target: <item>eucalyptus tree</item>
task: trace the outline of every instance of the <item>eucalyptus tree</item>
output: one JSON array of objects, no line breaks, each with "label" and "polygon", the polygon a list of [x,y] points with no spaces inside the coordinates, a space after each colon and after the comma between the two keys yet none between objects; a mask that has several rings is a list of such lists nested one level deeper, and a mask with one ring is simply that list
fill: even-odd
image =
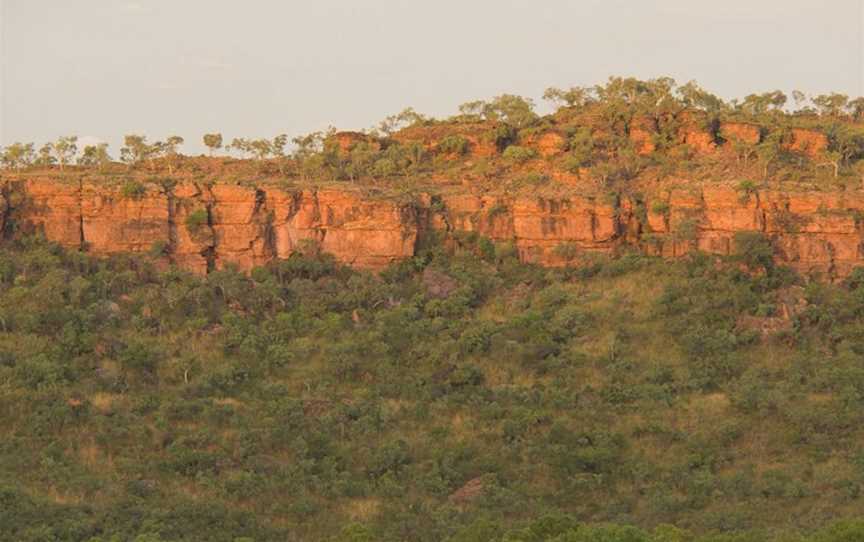
[{"label": "eucalyptus tree", "polygon": [[286,155],[285,150],[288,140],[288,136],[285,134],[279,134],[273,138],[270,144],[270,149],[273,156],[277,161],[277,163],[280,173],[284,174],[285,161]]},{"label": "eucalyptus tree", "polygon": [[387,117],[379,123],[378,129],[386,135],[389,136],[403,128],[420,124],[429,119],[418,113],[413,108],[409,107],[396,114]]},{"label": "eucalyptus tree", "polygon": [[222,147],[223,142],[223,138],[221,133],[208,133],[203,136],[203,140],[204,144],[208,147],[210,156],[213,156],[214,152]]},{"label": "eucalyptus tree", "polygon": [[291,139],[295,146],[293,157],[299,167],[301,177],[306,181],[313,174],[321,171],[324,165],[324,159],[322,152],[324,146],[325,134],[320,131],[316,131],[303,135]]},{"label": "eucalyptus tree", "polygon": [[253,153],[251,142],[245,138],[233,138],[230,144],[225,149],[229,151],[236,151],[240,153],[242,158],[246,158]]},{"label": "eucalyptus tree", "polygon": [[554,87],[550,87],[546,89],[543,95],[543,99],[552,103],[559,107],[578,108],[584,107],[594,101],[594,88],[574,86],[566,89],[562,89]]},{"label": "eucalyptus tree", "polygon": [[167,138],[165,142],[159,141],[154,144],[154,154],[164,157],[168,166],[169,174],[173,174],[174,169],[175,168],[180,157],[180,153],[178,151],[178,147],[184,143],[184,138],[175,135]]},{"label": "eucalyptus tree", "polygon": [[34,143],[25,143],[17,142],[5,147],[0,155],[0,161],[6,168],[13,168],[19,171],[23,168],[32,164],[35,158]]},{"label": "eucalyptus tree", "polygon": [[74,160],[78,153],[77,140],[78,140],[77,136],[66,136],[58,138],[58,140],[52,144],[52,147],[61,171],[63,170],[65,165],[70,163]]},{"label": "eucalyptus tree", "polygon": [[99,144],[85,146],[78,160],[79,165],[91,167],[96,167],[101,171],[103,170],[104,166],[110,162],[111,158],[107,150],[109,145],[106,143],[97,143]]},{"label": "eucalyptus tree", "polygon": [[786,94],[778,90],[759,94],[751,94],[745,97],[739,108],[742,112],[755,117],[759,117],[764,115],[769,112],[774,113],[782,112],[782,109],[787,102],[787,98]]},{"label": "eucalyptus tree", "polygon": [[122,161],[126,163],[130,166],[140,164],[143,160],[152,159],[155,152],[155,148],[147,142],[146,136],[134,134],[127,134],[124,138],[124,145],[121,149],[120,157]]},{"label": "eucalyptus tree", "polygon": [[51,143],[45,143],[39,150],[33,164],[39,167],[50,167],[56,163],[53,146]]}]

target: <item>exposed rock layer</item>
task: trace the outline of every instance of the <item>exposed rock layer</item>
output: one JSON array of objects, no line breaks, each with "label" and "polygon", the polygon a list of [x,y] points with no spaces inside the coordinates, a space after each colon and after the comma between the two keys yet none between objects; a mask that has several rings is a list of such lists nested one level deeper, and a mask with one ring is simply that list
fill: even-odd
[{"label": "exposed rock layer", "polygon": [[805,273],[818,272],[829,278],[846,277],[856,265],[864,265],[864,193],[784,192],[769,190],[748,193],[723,185],[672,189],[638,201],[615,195],[574,195],[552,199],[535,196],[453,194],[436,196],[422,195],[413,202],[399,202],[349,189],[291,190],[269,186],[256,187],[221,184],[207,186],[188,182],[162,186],[150,185],[130,196],[118,187],[92,181],[63,182],[48,177],[7,181],[0,197],[0,223],[6,231],[41,232],[50,240],[101,255],[117,253],[146,253],[199,274],[233,265],[245,271],[276,258],[287,258],[297,251],[320,250],[333,254],[341,263],[376,270],[413,255],[418,237],[436,229],[452,238],[471,231],[499,242],[512,242],[523,261],[552,266],[566,264],[585,252],[610,252],[627,245],[650,253],[674,258],[695,250],[727,255],[735,251],[734,234],[746,231],[761,232],[774,241],[776,259]]}]

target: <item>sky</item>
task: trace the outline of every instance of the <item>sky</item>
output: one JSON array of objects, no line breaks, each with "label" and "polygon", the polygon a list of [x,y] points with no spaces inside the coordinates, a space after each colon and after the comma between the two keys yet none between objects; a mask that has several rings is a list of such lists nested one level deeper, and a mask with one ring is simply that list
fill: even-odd
[{"label": "sky", "polygon": [[862,0],[725,0],[721,2],[693,0],[515,0],[304,0],[0,0],[0,146],[17,141],[47,142],[63,135],[77,135],[85,141],[106,140],[116,158],[124,133],[144,134],[153,141],[176,134],[186,138],[185,153],[202,152],[201,134],[218,131],[226,137],[272,137],[283,132],[292,137],[332,125],[344,129],[365,129],[408,106],[435,117],[453,115],[461,103],[508,93],[534,98],[542,112],[541,95],[548,86],[595,85],[614,75],[648,78],[668,75],[682,83],[693,80],[726,99],[776,89],[814,94],[835,91],[855,96],[864,94],[862,47]]}]

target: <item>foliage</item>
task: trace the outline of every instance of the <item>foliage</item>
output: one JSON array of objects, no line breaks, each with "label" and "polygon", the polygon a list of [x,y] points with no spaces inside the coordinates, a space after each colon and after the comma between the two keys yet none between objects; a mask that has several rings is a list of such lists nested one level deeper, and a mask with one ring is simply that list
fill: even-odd
[{"label": "foliage", "polygon": [[437,148],[440,152],[451,154],[463,155],[467,153],[470,143],[465,137],[455,134],[447,136],[440,141]]},{"label": "foliage", "polygon": [[130,179],[125,181],[121,187],[120,192],[123,197],[129,199],[140,199],[146,192],[146,187],[141,182]]},{"label": "foliage", "polygon": [[215,151],[221,148],[223,143],[223,138],[221,133],[207,133],[209,134],[204,134],[203,139],[204,144],[208,147],[211,155]]},{"label": "foliage", "polygon": [[[857,540],[863,527],[853,521],[864,481],[859,450],[864,382],[859,366],[864,300],[856,278],[844,285],[812,284],[805,289],[807,307],[784,340],[765,343],[737,324],[743,316],[768,313],[788,280],[776,270],[745,275],[738,265],[765,266],[771,243],[757,234],[736,237],[736,254],[726,266],[703,256],[669,262],[633,255],[613,259],[590,257],[564,244],[556,252],[571,265],[562,269],[542,269],[517,263],[511,247],[466,234],[452,256],[433,242],[412,260],[375,275],[344,269],[320,251],[275,262],[246,276],[224,269],[199,278],[174,270],[156,271],[144,256],[98,260],[26,237],[0,246],[0,538],[12,540],[400,540],[724,540],[748,530],[755,541],[795,527],[806,541]],[[427,291],[429,276],[446,277],[447,293]],[[805,512],[793,526],[785,512],[791,505]],[[841,523],[825,526],[825,505]]]},{"label": "foliage", "polygon": [[185,223],[190,232],[197,232],[204,226],[208,224],[208,212],[204,209],[196,209],[187,215]]},{"label": "foliage", "polygon": [[503,152],[502,157],[506,160],[521,164],[537,157],[537,152],[531,148],[514,145],[510,145]]}]

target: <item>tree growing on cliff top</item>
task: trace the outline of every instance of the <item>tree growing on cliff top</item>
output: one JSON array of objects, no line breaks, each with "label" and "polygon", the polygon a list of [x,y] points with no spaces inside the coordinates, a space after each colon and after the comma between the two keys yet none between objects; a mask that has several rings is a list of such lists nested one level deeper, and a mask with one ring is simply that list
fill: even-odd
[{"label": "tree growing on cliff top", "polygon": [[849,101],[848,95],[836,93],[818,95],[811,100],[818,110],[821,115],[835,117],[839,117],[843,115]]},{"label": "tree growing on cliff top", "polygon": [[679,87],[675,91],[685,107],[698,109],[706,111],[710,113],[716,113],[724,109],[726,106],[722,99],[711,93],[706,91],[693,81],[691,81]]},{"label": "tree growing on cliff top", "polygon": [[594,91],[592,88],[574,86],[567,89],[562,89],[554,87],[550,87],[546,89],[543,95],[543,99],[559,106],[563,106],[571,108],[581,108],[593,101]]},{"label": "tree growing on cliff top", "polygon": [[176,165],[180,155],[177,148],[184,143],[184,138],[177,136],[170,136],[164,142],[160,141],[154,143],[152,151],[156,156],[161,156],[165,158],[169,169],[169,174],[173,174],[173,170]]},{"label": "tree growing on cliff top", "polygon": [[288,140],[288,136],[285,134],[279,134],[271,140],[271,152],[276,160],[280,173],[284,175],[286,153],[285,150]]},{"label": "tree growing on cliff top", "polygon": [[305,180],[321,170],[323,167],[324,159],[322,152],[324,146],[325,134],[319,130],[311,133],[293,138],[292,141],[296,147],[294,151],[293,156],[299,167],[301,177]]},{"label": "tree growing on cliff top", "polygon": [[17,142],[5,147],[0,157],[0,161],[6,168],[13,168],[19,171],[24,167],[32,164],[35,156],[34,143],[23,143]]},{"label": "tree growing on cliff top", "polygon": [[391,135],[401,129],[410,126],[421,124],[429,119],[418,113],[413,108],[409,107],[396,114],[387,117],[379,123],[378,129],[386,135]]},{"label": "tree growing on cliff top", "polygon": [[847,108],[854,119],[860,121],[864,115],[864,97],[859,97],[851,100],[847,103]]},{"label": "tree growing on cliff top", "polygon": [[88,145],[84,147],[82,154],[77,161],[79,165],[91,167],[97,167],[100,171],[103,170],[104,166],[110,162],[111,158],[107,150],[109,145],[106,143],[100,143],[96,145]]},{"label": "tree growing on cliff top", "polygon": [[208,147],[210,156],[213,156],[214,152],[222,147],[223,138],[221,133],[208,133],[203,136],[203,140],[204,144]]},{"label": "tree growing on cliff top", "polygon": [[60,138],[52,144],[52,147],[61,171],[63,170],[65,165],[72,162],[76,156],[78,151],[77,142],[77,136],[66,136]]},{"label": "tree growing on cliff top", "polygon": [[759,116],[769,112],[780,112],[787,101],[786,94],[776,89],[775,91],[758,94],[751,94],[745,97],[743,101],[738,107],[744,113],[754,116]]},{"label": "tree growing on cliff top", "polygon": [[524,128],[534,123],[539,117],[533,112],[534,104],[531,99],[509,94],[503,94],[488,101],[478,100],[462,104],[459,108],[462,119],[472,121],[486,120],[503,122],[517,128]]},{"label": "tree growing on cliff top", "polygon": [[146,136],[133,134],[129,134],[124,137],[124,147],[122,147],[120,156],[122,161],[126,163],[130,166],[140,164],[143,160],[152,158],[155,150],[154,147],[148,144]]},{"label": "tree growing on cliff top", "polygon": [[39,167],[49,167],[56,163],[56,159],[53,153],[53,147],[51,143],[45,143],[39,150],[36,158],[35,159],[34,164]]}]

